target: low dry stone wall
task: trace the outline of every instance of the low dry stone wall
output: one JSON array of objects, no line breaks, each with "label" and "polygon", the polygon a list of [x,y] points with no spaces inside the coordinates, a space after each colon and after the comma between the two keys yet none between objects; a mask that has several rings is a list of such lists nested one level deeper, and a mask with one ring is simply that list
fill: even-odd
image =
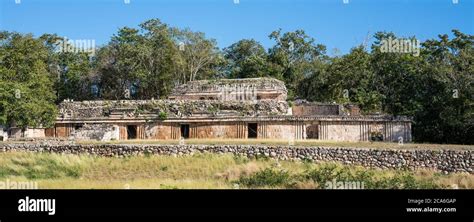
[{"label": "low dry stone wall", "polygon": [[89,145],[67,144],[62,145],[28,144],[0,144],[0,152],[15,151],[49,152],[71,154],[87,154],[110,157],[121,157],[135,155],[166,155],[177,156],[192,155],[196,153],[214,153],[221,154],[228,153],[245,156],[250,158],[259,157],[265,157],[282,160],[335,161],[345,164],[351,164],[384,169],[409,169],[430,168],[444,173],[459,172],[467,172],[473,174],[474,151],[468,150],[405,150],[383,149],[350,148],[304,147],[272,146],[250,145],[146,145],[142,144],[136,145],[120,145],[116,144],[94,145]]}]

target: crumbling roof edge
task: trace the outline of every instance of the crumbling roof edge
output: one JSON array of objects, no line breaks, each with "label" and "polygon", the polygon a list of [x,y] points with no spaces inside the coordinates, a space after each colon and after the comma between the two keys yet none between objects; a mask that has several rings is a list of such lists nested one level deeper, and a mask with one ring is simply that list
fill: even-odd
[{"label": "crumbling roof edge", "polygon": [[218,122],[249,121],[320,121],[363,121],[374,122],[383,121],[381,122],[389,121],[412,122],[412,118],[404,116],[376,115],[378,116],[347,116],[329,115],[325,115],[306,117],[299,117],[288,115],[280,116],[266,116],[244,117],[235,117],[237,116],[229,117],[195,117],[169,118],[165,120],[161,120],[152,118],[152,119],[142,117],[126,118],[107,118],[109,117],[93,118],[57,119],[55,123],[91,122],[89,121],[120,122],[141,122],[145,121],[150,122],[178,122],[197,121]]}]

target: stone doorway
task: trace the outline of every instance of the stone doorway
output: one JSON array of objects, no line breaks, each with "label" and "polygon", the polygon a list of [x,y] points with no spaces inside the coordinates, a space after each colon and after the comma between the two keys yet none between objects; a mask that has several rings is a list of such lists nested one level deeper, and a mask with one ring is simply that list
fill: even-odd
[{"label": "stone doorway", "polygon": [[306,138],[309,139],[319,139],[319,125],[315,124],[311,125],[306,128]]},{"label": "stone doorway", "polygon": [[185,139],[189,138],[189,124],[181,124],[181,130],[180,128],[181,133],[181,137],[185,138]]},{"label": "stone doorway", "polygon": [[257,138],[258,133],[257,133],[258,128],[258,124],[256,123],[248,123],[248,138]]},{"label": "stone doorway", "polygon": [[137,126],[135,125],[127,125],[127,139],[137,139]]}]

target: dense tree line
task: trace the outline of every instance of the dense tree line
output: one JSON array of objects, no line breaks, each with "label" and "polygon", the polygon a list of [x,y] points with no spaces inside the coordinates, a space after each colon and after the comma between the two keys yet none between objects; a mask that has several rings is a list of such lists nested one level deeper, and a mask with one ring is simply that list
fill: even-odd
[{"label": "dense tree line", "polygon": [[[413,138],[418,142],[461,143],[474,144],[473,88],[474,76],[474,36],[453,29],[452,38],[445,34],[421,43],[418,53],[388,53],[383,50],[385,39],[398,39],[393,33],[381,32],[375,33],[373,44],[356,46],[347,54],[342,56],[328,56],[325,45],[319,44],[302,30],[290,32],[274,31],[268,37],[275,43],[267,50],[260,43],[252,39],[243,39],[221,50],[214,39],[207,38],[204,33],[171,27],[154,18],[141,24],[136,28],[125,27],[118,30],[107,44],[97,48],[94,53],[58,50],[58,41],[66,40],[54,34],[45,34],[35,39],[32,35],[4,31],[0,33],[0,124],[12,126],[48,126],[52,124],[57,111],[54,105],[65,99],[81,100],[104,99],[138,99],[165,98],[175,85],[199,79],[271,77],[285,81],[289,92],[290,101],[297,98],[323,102],[357,103],[365,113],[384,113],[414,116]],[[412,36],[408,40],[417,40]]]},{"label": "dense tree line", "polygon": [[441,143],[474,143],[474,106],[473,102],[474,90],[473,86],[474,80],[474,53],[473,49],[474,37],[454,30],[454,38],[449,39],[448,35],[440,35],[438,39],[432,39],[421,43],[420,56],[400,53],[385,53],[380,50],[382,39],[397,38],[393,33],[376,33],[374,43],[369,51],[362,46],[353,48],[349,54],[339,57],[331,58],[330,63],[325,63],[315,74],[307,76],[298,89],[298,95],[311,100],[322,101],[353,102],[359,104],[365,112],[380,112],[398,115],[414,116],[413,134],[416,141],[425,141]]}]

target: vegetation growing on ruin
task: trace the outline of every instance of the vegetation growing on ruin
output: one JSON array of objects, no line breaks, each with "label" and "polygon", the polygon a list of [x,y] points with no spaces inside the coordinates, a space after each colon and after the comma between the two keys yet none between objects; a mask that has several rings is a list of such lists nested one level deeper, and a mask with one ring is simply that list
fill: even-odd
[{"label": "vegetation growing on ruin", "polygon": [[169,117],[168,116],[167,112],[161,111],[159,113],[159,119],[161,120],[165,120]]},{"label": "vegetation growing on ruin", "polygon": [[219,108],[218,106],[214,106],[212,105],[208,107],[207,110],[208,112],[214,115],[215,115],[219,112]]},{"label": "vegetation growing on ruin", "polygon": [[96,156],[41,153],[7,152],[0,154],[0,180],[21,181],[36,181],[39,188],[80,188],[87,189],[96,188],[100,189],[105,188],[131,189],[142,188],[167,189],[222,188],[230,189],[235,188],[287,188],[324,189],[327,182],[340,181],[353,181],[364,182],[364,187],[369,189],[376,188],[414,189],[421,188],[474,188],[474,174],[460,173],[445,175],[427,170],[421,170],[413,172],[367,169],[359,167],[351,167],[333,163],[318,163],[283,161],[277,161],[263,158],[255,159],[231,155],[202,154],[180,157],[147,155],[122,158],[94,157]]}]

